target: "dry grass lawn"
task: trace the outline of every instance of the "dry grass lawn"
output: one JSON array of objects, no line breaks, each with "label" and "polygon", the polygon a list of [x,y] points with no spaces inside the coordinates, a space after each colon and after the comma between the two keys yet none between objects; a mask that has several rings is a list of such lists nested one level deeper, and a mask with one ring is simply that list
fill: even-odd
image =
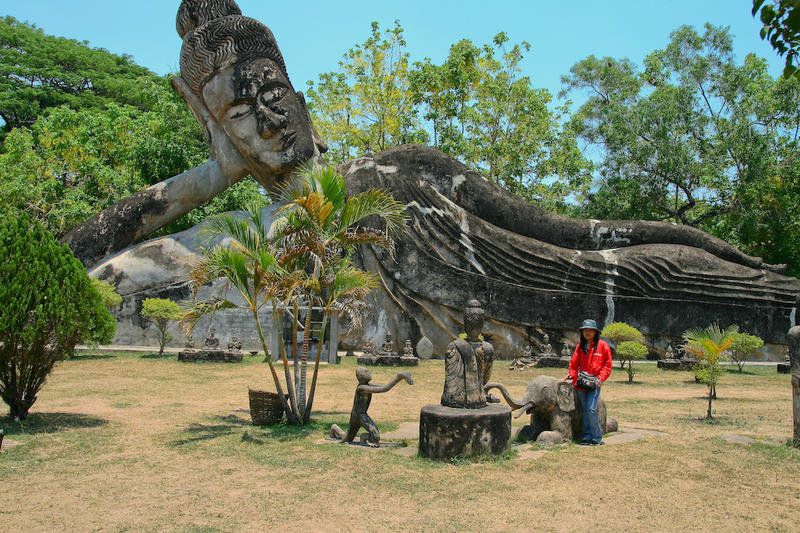
[{"label": "dry grass lawn", "polygon": [[[84,356],[59,364],[44,387],[27,422],[19,423],[0,417],[7,438],[20,444],[0,454],[0,527],[7,532],[52,531],[523,531],[534,530],[557,531],[797,531],[800,514],[800,451],[783,445],[792,435],[791,380],[771,367],[746,367],[745,373],[726,372],[719,387],[712,423],[700,420],[705,414],[705,386],[694,383],[692,374],[659,371],[652,364],[641,365],[633,385],[618,368],[603,391],[610,414],[626,426],[655,429],[668,433],[613,446],[589,447],[568,444],[549,449],[538,459],[523,459],[513,450],[508,458],[478,462],[435,463],[382,450],[318,443],[332,423],[346,426],[355,382],[353,360],[322,368],[312,426],[302,430],[281,425],[261,428],[250,425],[246,389],[268,386],[267,365],[248,355],[244,364],[190,364],[127,353],[110,356]],[[370,413],[385,433],[408,421],[417,421],[421,406],[438,402],[443,382],[443,362],[433,360],[413,369],[414,387],[402,383],[388,393],[374,396]],[[562,376],[562,369],[511,372],[498,361],[493,377],[518,395],[538,373]],[[397,369],[379,368],[372,371],[377,383],[387,382]],[[723,437],[732,434],[750,436],[756,443],[734,445]]]}]

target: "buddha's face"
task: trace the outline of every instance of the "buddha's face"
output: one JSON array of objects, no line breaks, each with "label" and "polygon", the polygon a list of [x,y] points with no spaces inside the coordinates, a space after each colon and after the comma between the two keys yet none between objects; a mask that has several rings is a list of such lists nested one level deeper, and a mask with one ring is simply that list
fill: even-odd
[{"label": "buddha's face", "polygon": [[286,76],[274,61],[262,58],[242,62],[221,71],[204,86],[202,96],[207,106],[246,162],[253,176],[269,190],[278,179],[286,176],[299,164],[313,156],[315,148],[311,124],[305,104],[294,90]]}]

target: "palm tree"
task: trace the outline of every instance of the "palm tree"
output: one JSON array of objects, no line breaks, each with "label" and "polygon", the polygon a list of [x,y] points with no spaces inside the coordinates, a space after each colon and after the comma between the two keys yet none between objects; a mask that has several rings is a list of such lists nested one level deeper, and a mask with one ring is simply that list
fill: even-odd
[{"label": "palm tree", "polygon": [[[246,304],[239,306],[226,299],[215,299],[198,302],[184,313],[181,323],[189,333],[201,317],[225,309],[240,308],[251,312],[264,353],[270,355],[262,331],[259,313],[267,303],[271,303],[274,317],[280,310],[278,303],[299,281],[297,276],[281,267],[276,259],[276,254],[269,237],[268,226],[263,222],[261,205],[254,204],[245,209],[246,216],[240,219],[227,214],[218,215],[209,219],[202,233],[207,245],[215,238],[221,236],[230,240],[230,246],[218,245],[211,249],[205,249],[203,259],[194,267],[189,276],[194,288],[195,295],[201,286],[216,279],[225,278],[239,293]],[[295,409],[291,409],[271,359],[267,357],[271,374],[289,423],[299,424]],[[291,381],[287,379],[288,398],[294,398]]]},{"label": "palm tree", "polygon": [[712,404],[712,398],[716,397],[716,385],[721,372],[720,361],[726,358],[725,352],[731,345],[738,331],[738,325],[733,325],[721,330],[718,324],[713,324],[705,328],[694,328],[684,332],[683,337],[686,342],[684,349],[698,357],[699,362],[695,370],[696,377],[709,386],[707,420],[712,418],[711,408]]},{"label": "palm tree", "polygon": [[[282,251],[279,260],[286,269],[303,274],[303,281],[292,296],[293,324],[298,324],[300,306],[307,307],[298,367],[297,346],[293,343],[298,402],[302,410],[299,415],[305,424],[309,419],[316,386],[322,344],[330,312],[334,311],[348,315],[352,325],[357,324],[360,316],[358,303],[377,285],[376,275],[357,269],[351,259],[353,251],[360,245],[375,245],[392,251],[394,234],[404,226],[406,219],[403,206],[394,200],[387,192],[372,189],[346,199],[344,178],[333,168],[316,164],[310,164],[302,167],[292,180],[280,190],[279,198],[282,206],[273,229],[278,247]],[[306,380],[309,342],[311,335],[311,309],[320,307],[323,314],[311,385],[308,390]],[[368,217],[376,217],[381,221],[382,229],[361,225]]]},{"label": "palm tree", "polygon": [[[330,312],[335,311],[350,316],[352,324],[358,324],[360,303],[377,282],[375,275],[357,269],[350,258],[356,246],[368,243],[392,250],[392,235],[405,225],[403,207],[386,192],[371,190],[345,199],[344,178],[329,166],[304,166],[279,192],[281,206],[271,227],[267,227],[257,206],[248,209],[246,219],[240,220],[226,214],[211,218],[203,233],[209,241],[218,236],[228,237],[231,244],[206,251],[204,259],[194,268],[190,276],[196,290],[206,282],[224,277],[239,291],[246,303],[243,307],[221,299],[198,303],[186,313],[183,323],[190,330],[200,316],[222,309],[237,307],[248,309],[252,314],[265,354],[269,353],[260,327],[259,312],[268,303],[272,304],[274,322],[280,325],[282,315],[289,314],[293,323],[292,372],[284,343],[279,342],[286,389],[286,395],[272,361],[268,358],[271,374],[289,422],[293,424],[305,424],[309,422],[317,380],[322,344]],[[310,389],[307,388],[307,366],[312,310],[316,307],[322,309],[323,319]],[[296,341],[301,309],[305,309],[302,346],[299,355]],[[378,217],[383,223],[383,230],[358,225],[368,217]]]}]

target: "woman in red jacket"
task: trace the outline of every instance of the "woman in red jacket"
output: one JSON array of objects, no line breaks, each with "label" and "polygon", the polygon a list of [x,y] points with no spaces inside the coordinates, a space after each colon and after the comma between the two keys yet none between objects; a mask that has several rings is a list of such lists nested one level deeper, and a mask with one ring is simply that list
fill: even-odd
[{"label": "woman in red jacket", "polygon": [[[577,391],[580,400],[582,411],[583,435],[580,445],[603,445],[602,434],[599,422],[597,407],[602,383],[607,380],[611,373],[613,364],[611,350],[608,344],[600,338],[596,320],[588,319],[583,321],[581,329],[581,341],[576,347],[569,365],[569,374],[565,380],[571,379]],[[594,390],[587,390],[577,386],[578,375],[580,371],[587,372],[595,376],[597,385]]]}]

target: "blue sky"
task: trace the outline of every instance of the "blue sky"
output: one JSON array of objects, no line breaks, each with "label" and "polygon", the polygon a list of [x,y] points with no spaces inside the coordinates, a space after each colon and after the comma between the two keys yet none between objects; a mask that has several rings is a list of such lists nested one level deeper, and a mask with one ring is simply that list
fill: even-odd
[{"label": "blue sky", "polygon": [[[647,53],[666,45],[671,31],[685,23],[701,29],[705,22],[731,27],[738,61],[751,51],[768,59],[773,76],[780,75],[783,62],[759,36],[760,25],[750,14],[752,0],[575,0],[558,2],[535,0],[476,1],[472,0],[352,0],[344,1],[300,0],[281,2],[258,0],[237,0],[244,14],[260,20],[272,29],[284,54],[291,79],[297,89],[304,88],[308,79],[316,81],[319,73],[335,70],[343,52],[368,38],[371,21],[378,21],[382,28],[389,28],[397,18],[403,27],[412,61],[430,57],[435,63],[444,60],[451,44],[466,37],[477,44],[489,43],[497,32],[506,31],[512,43],[527,41],[533,46],[522,65],[536,87],[546,88],[555,96],[560,88],[560,78],[575,63],[590,54],[619,58],[626,57],[639,64]],[[175,16],[180,0],[0,0],[0,13],[33,23],[50,34],[88,41],[91,46],[132,55],[136,62],[160,74],[178,70],[178,59],[181,42],[175,30]]]}]

